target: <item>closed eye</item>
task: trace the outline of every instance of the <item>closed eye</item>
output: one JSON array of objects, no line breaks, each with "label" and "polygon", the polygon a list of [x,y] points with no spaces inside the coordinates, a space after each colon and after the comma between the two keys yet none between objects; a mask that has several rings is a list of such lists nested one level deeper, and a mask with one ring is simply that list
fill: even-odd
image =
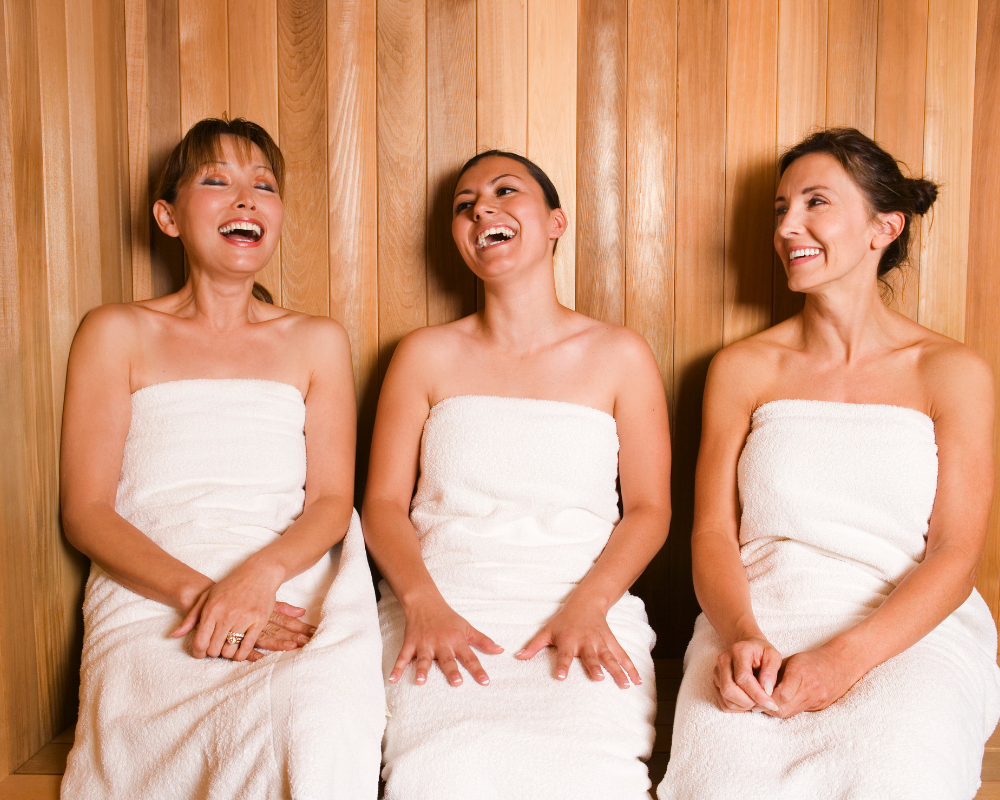
[{"label": "closed eye", "polygon": [[261,183],[255,184],[255,188],[261,189],[265,191],[272,192],[272,194],[275,190],[271,184],[264,182]]}]

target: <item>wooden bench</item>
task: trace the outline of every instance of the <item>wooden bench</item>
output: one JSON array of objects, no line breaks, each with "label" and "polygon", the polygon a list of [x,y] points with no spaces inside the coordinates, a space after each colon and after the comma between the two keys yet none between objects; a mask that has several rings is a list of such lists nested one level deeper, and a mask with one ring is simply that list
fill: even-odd
[{"label": "wooden bench", "polygon": [[[45,746],[13,774],[0,783],[0,800],[57,800],[62,773],[65,769],[66,759],[73,742],[73,728],[69,727]],[[669,757],[675,703],[682,675],[682,668],[680,659],[661,659],[656,661],[656,671],[658,706],[654,751],[649,763],[650,777],[655,788],[664,775]],[[982,772],[983,785],[975,800],[1000,800],[1000,727],[987,743]]]}]

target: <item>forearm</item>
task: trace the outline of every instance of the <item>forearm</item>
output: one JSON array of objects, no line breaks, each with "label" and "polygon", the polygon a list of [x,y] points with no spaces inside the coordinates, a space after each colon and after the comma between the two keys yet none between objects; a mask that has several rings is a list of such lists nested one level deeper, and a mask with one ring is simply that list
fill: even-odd
[{"label": "forearm", "polygon": [[698,601],[703,611],[727,646],[749,638],[764,638],[753,613],[748,579],[741,559],[738,544],[729,536],[712,530],[696,531],[692,536],[692,556],[694,585]]},{"label": "forearm", "polygon": [[670,519],[670,509],[650,505],[628,510],[612,533],[601,555],[570,596],[575,600],[586,600],[597,604],[604,613],[619,600],[638,578],[666,540]]}]

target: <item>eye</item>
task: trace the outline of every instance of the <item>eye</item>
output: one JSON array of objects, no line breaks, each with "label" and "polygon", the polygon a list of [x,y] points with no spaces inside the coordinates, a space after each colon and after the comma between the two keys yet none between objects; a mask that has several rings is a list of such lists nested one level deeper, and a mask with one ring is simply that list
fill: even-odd
[{"label": "eye", "polygon": [[203,185],[220,186],[225,186],[227,182],[223,178],[215,176],[206,176],[201,179],[200,183]]},{"label": "eye", "polygon": [[517,191],[513,187],[507,186],[500,186],[496,191],[496,196],[502,196]]},{"label": "eye", "polygon": [[807,203],[807,207],[813,207],[827,204],[826,200],[818,196],[814,196],[809,199]]},{"label": "eye", "polygon": [[455,213],[456,215],[472,207],[473,203],[469,201],[462,201],[455,206]]},{"label": "eye", "polygon": [[787,206],[779,206],[775,208],[774,213],[776,218],[780,218],[787,213]]},{"label": "eye", "polygon": [[255,184],[255,188],[263,190],[269,192],[275,192],[274,186],[267,182],[259,182]]}]

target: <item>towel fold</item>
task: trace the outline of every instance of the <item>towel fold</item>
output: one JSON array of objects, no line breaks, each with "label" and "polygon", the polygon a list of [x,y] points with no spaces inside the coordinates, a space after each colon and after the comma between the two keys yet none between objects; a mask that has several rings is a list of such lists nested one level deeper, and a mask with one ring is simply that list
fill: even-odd
[{"label": "towel fold", "polygon": [[[676,707],[670,765],[657,793],[660,800],[863,800],[971,800],[978,790],[984,745],[1000,717],[1000,672],[996,664],[997,632],[985,602],[975,590],[966,602],[917,644],[868,672],[845,696],[825,710],[782,720],[755,713],[726,714],[715,707],[712,671],[724,645],[707,619],[699,616],[685,659],[685,673]],[[816,648],[876,610],[900,581],[923,559],[937,481],[937,451],[932,420],[920,412],[901,407],[781,399],[757,409],[737,470],[743,512],[740,527],[741,556],[748,576],[754,613],[765,636],[785,656]]]},{"label": "towel fold", "polygon": [[[85,637],[81,673],[80,716],[62,787],[62,798],[164,798],[376,798],[385,699],[378,670],[380,647],[374,593],[356,512],[343,542],[308,570],[282,585],[277,599],[309,609],[305,618],[318,628],[310,643],[295,651],[272,654],[254,664],[190,656],[191,636],[181,640],[168,638],[180,621],[177,611],[125,589],[94,564],[84,600]],[[296,387],[267,380],[185,380],[153,385],[132,395],[132,413],[115,510],[168,552],[216,581],[255,552],[276,539],[303,510],[305,476],[304,403]]]},{"label": "towel fold", "polygon": [[[464,395],[444,400],[433,408],[423,430],[418,488],[410,510],[426,565],[449,605],[506,650],[500,655],[477,654],[491,679],[485,688],[467,677],[461,687],[451,687],[435,664],[425,685],[414,686],[414,664],[386,691],[390,716],[385,737],[385,800],[509,800],[514,797],[647,799],[650,785],[643,759],[651,754],[655,708],[653,668],[650,652],[654,639],[641,600],[627,593],[607,614],[610,627],[639,670],[644,683],[622,691],[610,678],[593,682],[576,660],[563,683],[554,678],[554,649],[548,648],[526,663],[512,658],[559,608],[599,556],[619,518],[616,489],[618,440],[614,418],[596,409],[562,402]],[[405,621],[398,601],[383,581],[379,611],[384,641],[383,670],[388,676],[401,648]]]}]

